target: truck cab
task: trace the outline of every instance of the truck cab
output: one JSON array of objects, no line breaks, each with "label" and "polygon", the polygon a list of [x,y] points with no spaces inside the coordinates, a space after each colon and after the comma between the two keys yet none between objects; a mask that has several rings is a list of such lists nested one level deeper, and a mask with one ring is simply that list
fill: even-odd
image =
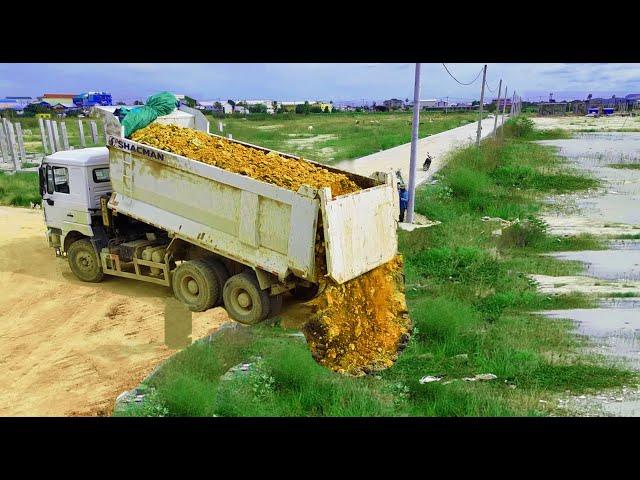
[{"label": "truck cab", "polygon": [[43,201],[43,209],[47,230],[46,234],[49,246],[55,248],[57,255],[62,255],[67,251],[70,244],[82,237],[93,238],[97,232],[95,230],[101,228],[101,214],[100,197],[109,194],[112,190],[109,172],[109,161],[108,150],[105,146],[76,150],[60,151],[46,157],[39,168],[40,190]]}]

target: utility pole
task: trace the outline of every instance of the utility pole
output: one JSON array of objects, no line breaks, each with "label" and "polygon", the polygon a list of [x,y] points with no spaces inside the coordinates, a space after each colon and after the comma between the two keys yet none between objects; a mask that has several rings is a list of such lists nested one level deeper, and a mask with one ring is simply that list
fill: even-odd
[{"label": "utility pole", "polygon": [[494,120],[494,125],[493,134],[495,137],[496,133],[497,127],[497,122],[500,109],[500,101],[501,91],[502,79],[500,79],[499,84],[498,98],[496,108],[496,112]]},{"label": "utility pole", "polygon": [[504,118],[505,114],[507,97],[508,91],[508,86],[505,86],[505,92],[503,106],[502,111],[501,126],[504,125]]},{"label": "utility pole", "polygon": [[480,101],[479,110],[479,116],[477,132],[476,146],[479,147],[480,143],[482,126],[481,124],[482,120],[483,108],[484,96],[484,92],[486,79],[486,75],[487,65],[485,64],[483,68],[483,77],[482,84]]},{"label": "utility pole", "polygon": [[410,160],[409,182],[408,193],[407,223],[413,223],[414,219],[415,195],[415,184],[417,156],[417,147],[419,124],[420,96],[420,74],[421,64],[416,62],[415,70],[414,91],[413,122],[412,125],[412,134]]},{"label": "utility pole", "polygon": [[448,102],[449,104],[448,100],[449,98],[447,95],[446,99],[445,108],[445,114],[447,114],[448,108]]}]

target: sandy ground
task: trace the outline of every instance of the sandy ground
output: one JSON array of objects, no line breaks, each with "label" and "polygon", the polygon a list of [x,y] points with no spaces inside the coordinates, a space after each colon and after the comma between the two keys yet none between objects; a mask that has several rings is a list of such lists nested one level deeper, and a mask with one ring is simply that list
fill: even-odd
[{"label": "sandy ground", "polygon": [[[17,416],[109,415],[118,394],[135,386],[161,362],[176,351],[164,346],[164,300],[171,297],[171,291],[164,287],[126,279],[108,277],[100,284],[81,283],[72,274],[65,259],[57,259],[46,243],[42,211],[0,206],[0,416]],[[212,332],[228,318],[224,310],[219,308],[193,315],[193,340]]]},{"label": "sandy ground", "polygon": [[537,117],[533,118],[536,128],[544,130],[559,128],[566,130],[581,130],[604,131],[618,131],[621,129],[640,129],[640,117],[623,117],[619,116],[603,117],[596,118],[583,116],[568,116],[564,117]]},{"label": "sandy ground", "polygon": [[[477,122],[468,124],[418,140],[416,186],[426,182],[441,168],[446,164],[447,155],[456,149],[467,145],[475,141],[477,133]],[[367,176],[376,171],[401,170],[402,177],[408,182],[409,174],[411,143],[402,145],[353,160],[348,160],[337,163],[336,167],[362,175]],[[487,118],[482,121],[481,137],[485,138],[493,132],[494,118]],[[422,169],[422,165],[428,152],[434,158],[430,168],[426,173]],[[500,127],[502,116],[497,120]],[[509,116],[504,116],[506,121]]]}]

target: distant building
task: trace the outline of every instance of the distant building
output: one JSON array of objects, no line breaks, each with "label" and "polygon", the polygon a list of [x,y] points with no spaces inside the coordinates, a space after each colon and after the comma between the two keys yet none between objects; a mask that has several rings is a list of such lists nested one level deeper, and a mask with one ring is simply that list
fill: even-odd
[{"label": "distant building", "polygon": [[196,107],[196,108],[204,110],[210,110],[214,112],[219,113],[229,114],[233,113],[233,106],[226,101],[222,102],[218,100],[206,100],[202,101],[198,101]]},{"label": "distant building", "polygon": [[106,92],[88,92],[77,95],[73,99],[73,103],[78,107],[86,108],[100,105],[101,106],[112,106],[112,97],[110,93]]},{"label": "distant building", "polygon": [[404,101],[400,99],[393,98],[391,99],[383,101],[383,105],[387,107],[390,110],[394,110],[403,108],[404,104]]},{"label": "distant building", "polygon": [[[428,99],[422,100],[422,98],[419,102],[420,106],[420,109],[431,108],[436,108],[438,101],[437,99]],[[414,103],[413,101],[409,104],[413,107]]]},{"label": "distant building", "polygon": [[333,106],[332,104],[323,102],[317,102],[312,105],[313,106],[320,106],[323,112],[328,108],[329,112],[332,112],[334,107]]},{"label": "distant building", "polygon": [[235,106],[233,109],[233,113],[242,114],[244,115],[249,113],[249,112],[248,108],[239,105],[235,105]]},{"label": "distant building", "polygon": [[22,112],[27,105],[27,103],[19,102],[17,100],[10,97],[0,98],[0,110],[12,110],[16,112]]},{"label": "distant building", "polygon": [[78,95],[74,94],[66,94],[50,93],[46,93],[38,99],[48,104],[52,107],[55,107],[59,105],[65,108],[76,108],[73,99]]},{"label": "distant building", "polygon": [[497,108],[502,109],[506,106],[510,108],[511,106],[511,99],[509,98],[501,98],[499,99],[493,99],[492,103],[496,103]]}]

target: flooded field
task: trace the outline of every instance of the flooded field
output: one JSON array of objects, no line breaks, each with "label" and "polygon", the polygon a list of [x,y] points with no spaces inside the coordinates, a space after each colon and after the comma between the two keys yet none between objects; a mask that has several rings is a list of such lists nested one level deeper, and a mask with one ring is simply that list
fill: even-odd
[{"label": "flooded field", "polygon": [[[553,319],[568,319],[575,322],[577,334],[587,337],[590,343],[589,352],[605,356],[612,362],[622,362],[640,372],[640,291],[637,287],[640,281],[640,240],[622,240],[621,237],[640,234],[640,170],[628,166],[640,164],[640,132],[619,133],[590,133],[578,134],[573,139],[542,141],[542,144],[557,147],[560,155],[565,157],[575,166],[604,181],[601,188],[587,194],[560,196],[549,199],[555,210],[543,216],[553,234],[572,235],[587,233],[610,238],[609,249],[553,253],[554,257],[566,260],[577,260],[584,264],[583,276],[546,278],[546,285],[541,285],[541,289],[550,293],[568,293],[572,292],[591,293],[602,297],[597,308],[547,311],[545,315]],[[640,416],[640,389],[625,386],[621,391],[571,397],[561,402],[572,414],[604,416]]]},{"label": "flooded field", "polygon": [[[538,142],[544,145],[557,147],[560,154],[576,166],[605,181],[605,187],[600,191],[585,195],[572,195],[553,200],[555,204],[559,200],[565,207],[561,214],[551,214],[545,217],[553,228],[562,234],[571,233],[589,232],[591,227],[609,228],[613,229],[618,224],[625,224],[632,227],[640,225],[640,170],[625,168],[614,168],[613,166],[640,164],[640,132],[627,132],[623,133],[589,133],[577,134],[575,138],[562,140],[551,140]],[[586,225],[583,221],[585,217],[589,221]],[[572,225],[575,231],[571,231]]]}]

